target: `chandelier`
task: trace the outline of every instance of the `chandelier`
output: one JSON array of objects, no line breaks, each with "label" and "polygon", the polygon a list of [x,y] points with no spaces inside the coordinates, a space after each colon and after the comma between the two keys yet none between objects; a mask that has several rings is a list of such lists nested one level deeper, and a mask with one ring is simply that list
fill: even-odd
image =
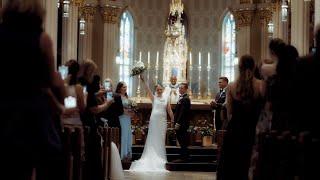
[{"label": "chandelier", "polygon": [[185,31],[183,23],[183,20],[181,16],[183,14],[184,6],[181,1],[182,0],[172,0],[171,4],[170,5],[170,12],[168,20],[168,24],[166,29],[165,31],[165,35],[174,41],[177,38],[185,34],[184,31]]}]

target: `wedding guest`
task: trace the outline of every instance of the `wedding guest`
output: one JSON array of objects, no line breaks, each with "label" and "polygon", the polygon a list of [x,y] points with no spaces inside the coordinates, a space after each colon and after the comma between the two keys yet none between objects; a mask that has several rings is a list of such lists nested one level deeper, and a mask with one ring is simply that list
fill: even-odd
[{"label": "wedding guest", "polygon": [[215,126],[216,130],[220,130],[222,129],[223,121],[223,117],[226,117],[221,113],[226,112],[225,106],[226,96],[226,89],[228,85],[229,81],[227,77],[220,77],[218,83],[219,88],[219,92],[217,93],[215,98],[211,103],[211,107],[216,110],[215,113]]},{"label": "wedding guest", "polygon": [[65,110],[53,92],[54,86],[59,92],[63,92],[63,83],[54,69],[53,44],[48,34],[42,30],[45,11],[38,0],[11,0],[6,3],[1,12],[0,35],[0,51],[1,63],[0,80],[3,85],[0,91],[0,112],[1,116],[0,139],[1,143],[0,154],[1,163],[5,166],[1,166],[0,173],[2,177],[10,177],[10,179],[31,179],[32,169],[36,167],[37,179],[62,179],[61,163],[62,158],[60,137],[55,126],[55,120],[52,114],[61,113]]},{"label": "wedding guest", "polygon": [[249,169],[251,153],[255,135],[255,129],[261,108],[261,102],[264,95],[263,88],[263,82],[254,77],[255,63],[254,59],[251,56],[245,55],[240,58],[239,67],[239,77],[235,82],[229,85],[227,95],[227,107],[229,123],[226,128],[227,132],[224,138],[222,149],[218,164],[217,175],[217,180],[233,179],[244,180],[248,180],[248,169]]},{"label": "wedding guest", "polygon": [[127,86],[125,82],[119,82],[117,85],[115,93],[117,93],[120,95],[122,102],[123,109],[124,113],[120,116],[119,116],[121,128],[121,150],[120,155],[121,153],[121,159],[124,161],[128,161],[131,159],[132,155],[132,137],[131,122],[131,118],[133,115],[133,113],[130,107],[130,101],[127,92]]},{"label": "wedding guest", "polygon": [[[81,119],[81,115],[84,113],[85,109],[85,102],[83,88],[78,82],[78,74],[80,67],[80,66],[76,60],[70,60],[65,64],[68,68],[68,75],[65,81],[67,101],[70,105],[74,105],[76,106],[70,108],[77,108],[75,109],[79,110],[72,114],[63,117],[63,122],[64,124],[75,125],[82,125]],[[70,106],[66,104],[65,104],[66,106]],[[75,100],[74,102],[72,101]]]},{"label": "wedding guest", "polygon": [[107,110],[113,102],[112,100],[108,101],[104,100],[105,91],[101,89],[100,84],[101,86],[100,78],[97,74],[97,65],[91,60],[86,60],[83,65],[82,70],[81,80],[83,84],[87,87],[87,106],[86,106],[83,124],[86,126],[90,127],[88,141],[86,144],[86,162],[85,167],[86,171],[85,175],[86,179],[103,180],[103,172],[101,158],[101,137],[98,133],[98,127],[101,123],[100,118],[100,113]]},{"label": "wedding guest", "polygon": [[109,127],[112,127],[121,128],[120,123],[119,116],[121,116],[124,112],[121,96],[117,93],[113,93],[113,87],[112,80],[108,78],[104,82],[107,84],[109,84],[109,87],[105,87],[105,88],[107,95],[107,99],[113,99],[114,101],[108,109],[104,112],[103,113],[102,117],[106,119]]},{"label": "wedding guest", "polygon": [[[309,94],[309,97],[294,98],[296,107],[295,108],[295,122],[297,122],[297,134],[299,145],[300,154],[298,154],[300,161],[298,168],[299,176],[300,179],[320,179],[319,169],[318,166],[314,166],[320,161],[320,133],[319,128],[320,126],[319,109],[316,103],[320,102],[320,87],[316,84],[319,84],[320,55],[320,25],[318,25],[315,33],[316,51],[310,55],[300,58],[298,62],[296,80],[294,89],[296,93],[305,93]],[[308,86],[307,90],[305,85],[309,85]]]}]

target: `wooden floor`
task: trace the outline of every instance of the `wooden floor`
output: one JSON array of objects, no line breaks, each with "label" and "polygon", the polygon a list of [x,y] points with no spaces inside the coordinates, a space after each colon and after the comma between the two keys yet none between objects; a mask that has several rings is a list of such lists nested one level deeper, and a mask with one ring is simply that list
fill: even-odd
[{"label": "wooden floor", "polygon": [[174,171],[166,173],[140,173],[124,171],[125,177],[125,179],[128,180],[213,180],[217,179],[214,177],[216,176],[214,172],[176,172]]}]

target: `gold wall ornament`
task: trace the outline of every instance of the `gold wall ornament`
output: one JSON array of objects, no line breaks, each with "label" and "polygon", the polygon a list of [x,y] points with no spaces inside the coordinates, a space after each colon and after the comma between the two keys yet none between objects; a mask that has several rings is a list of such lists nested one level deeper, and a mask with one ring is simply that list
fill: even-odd
[{"label": "gold wall ornament", "polygon": [[247,4],[251,3],[251,0],[240,0],[240,4]]},{"label": "gold wall ornament", "polygon": [[268,24],[272,19],[273,14],[272,10],[266,9],[261,9],[259,10],[258,11],[258,16],[260,20],[261,25],[262,24]]},{"label": "gold wall ornament", "polygon": [[236,29],[238,29],[242,27],[249,26],[251,25],[253,20],[254,10],[249,10],[245,9],[243,10],[234,10],[233,12],[235,19],[236,25]]},{"label": "gold wall ornament", "polygon": [[78,6],[79,7],[83,6],[85,0],[71,0],[72,5]]},{"label": "gold wall ornament", "polygon": [[83,17],[85,21],[89,21],[92,22],[94,18],[94,16],[96,12],[96,7],[92,6],[87,6],[89,5],[80,7],[80,13],[81,17]]},{"label": "gold wall ornament", "polygon": [[102,6],[101,14],[102,12],[103,19],[105,23],[116,24],[118,21],[121,9],[119,8],[121,7],[109,6],[104,6],[103,8]]}]

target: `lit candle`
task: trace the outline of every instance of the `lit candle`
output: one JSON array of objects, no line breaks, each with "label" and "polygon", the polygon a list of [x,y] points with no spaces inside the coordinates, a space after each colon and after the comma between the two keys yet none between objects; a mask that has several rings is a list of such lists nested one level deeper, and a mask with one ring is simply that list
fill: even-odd
[{"label": "lit candle", "polygon": [[139,60],[141,63],[142,56],[142,52],[140,50],[139,56]]},{"label": "lit candle", "polygon": [[150,51],[148,51],[148,59],[147,57],[148,66],[150,66]]},{"label": "lit candle", "polygon": [[208,65],[210,68],[210,52],[208,52]]},{"label": "lit candle", "polygon": [[199,52],[199,66],[201,66],[201,52]]},{"label": "lit candle", "polygon": [[190,51],[189,56],[190,62],[190,66],[192,66],[192,53]]},{"label": "lit candle", "polygon": [[160,65],[159,64],[159,52],[157,50],[156,62],[156,66]]}]

